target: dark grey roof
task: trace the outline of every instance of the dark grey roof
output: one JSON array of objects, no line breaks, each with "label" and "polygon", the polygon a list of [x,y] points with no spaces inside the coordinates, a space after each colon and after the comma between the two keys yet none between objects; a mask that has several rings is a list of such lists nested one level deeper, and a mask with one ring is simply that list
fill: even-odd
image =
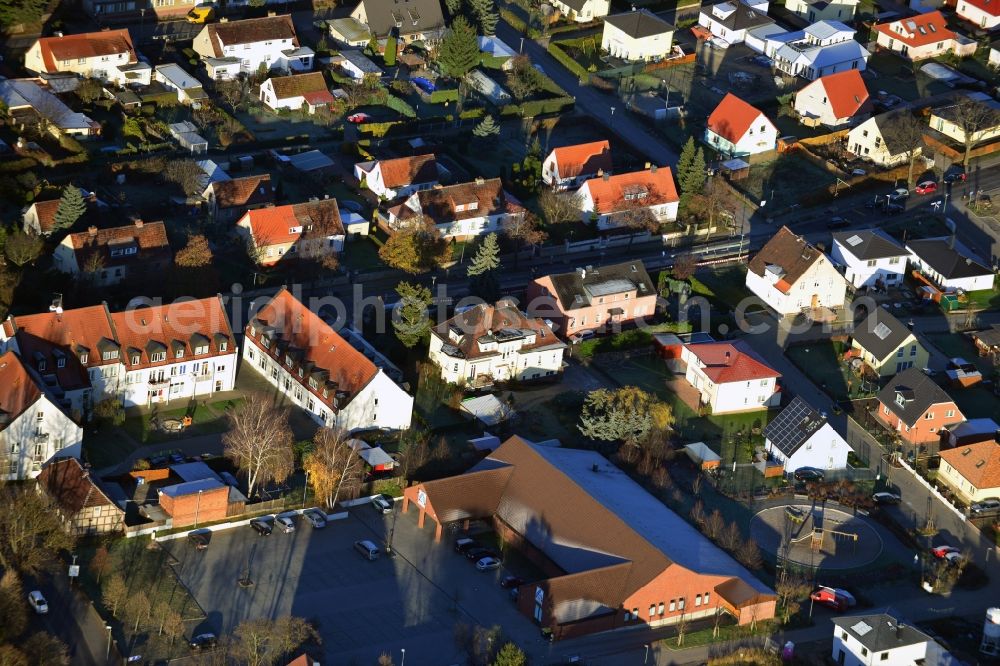
[{"label": "dark grey roof", "polygon": [[907,248],[917,255],[922,262],[930,266],[945,279],[957,279],[987,275],[992,275],[993,271],[971,258],[967,257],[953,248],[950,241],[945,239],[921,239],[907,242]]},{"label": "dark grey roof", "polygon": [[972,336],[980,341],[984,345],[990,347],[996,347],[1000,346],[1000,325],[993,324],[991,328],[974,332]]},{"label": "dark grey roof", "polygon": [[641,260],[635,260],[618,264],[580,269],[567,273],[551,275],[551,280],[563,310],[589,306],[592,298],[633,289],[637,290],[637,296],[655,295],[655,288]]},{"label": "dark grey roof", "polygon": [[674,27],[666,21],[660,18],[646,9],[641,9],[605,17],[605,23],[612,25],[631,37],[638,39],[674,31]]},{"label": "dark grey roof", "polygon": [[784,454],[786,458],[791,456],[821,428],[827,421],[827,417],[812,407],[801,398],[797,396],[766,426],[763,432],[766,439],[776,448]]},{"label": "dark grey roof", "polygon": [[882,307],[876,307],[860,325],[854,327],[853,338],[862,348],[870,353],[879,360],[883,360],[890,355],[896,352],[902,344],[911,334],[910,329]]},{"label": "dark grey roof", "polygon": [[907,254],[906,250],[892,239],[876,228],[867,230],[839,232],[833,234],[833,239],[841,245],[844,250],[860,260],[868,260],[903,256]]},{"label": "dark grey roof", "polygon": [[774,20],[769,17],[765,14],[755,10],[738,0],[731,0],[730,2],[718,4],[735,4],[735,10],[727,17],[721,20],[713,15],[711,6],[702,6],[701,12],[706,14],[714,20],[728,29],[736,31],[755,28],[760,26],[774,23]]},{"label": "dark grey roof", "polygon": [[421,32],[431,33],[437,30],[443,31],[445,25],[440,0],[362,0],[366,15],[368,28],[379,37],[384,37],[394,30],[398,30],[399,34],[409,34]]},{"label": "dark grey roof", "polygon": [[899,155],[905,153],[913,148],[913,146],[908,146],[897,133],[892,131],[894,119],[904,113],[912,113],[907,109],[898,109],[877,115],[872,118],[878,129],[884,143],[891,155]]},{"label": "dark grey roof", "polygon": [[900,622],[895,618],[885,613],[869,615],[860,615],[832,618],[833,623],[841,629],[846,631],[857,640],[872,653],[878,653],[901,647],[932,641],[930,637],[909,624]]},{"label": "dark grey roof", "polygon": [[582,12],[584,7],[586,3],[586,0],[561,0],[562,4],[564,4],[572,9],[577,12]]},{"label": "dark grey roof", "polygon": [[914,367],[903,371],[892,378],[889,382],[878,394],[879,401],[893,412],[904,424],[912,427],[932,405],[953,402],[949,395],[921,370]]}]

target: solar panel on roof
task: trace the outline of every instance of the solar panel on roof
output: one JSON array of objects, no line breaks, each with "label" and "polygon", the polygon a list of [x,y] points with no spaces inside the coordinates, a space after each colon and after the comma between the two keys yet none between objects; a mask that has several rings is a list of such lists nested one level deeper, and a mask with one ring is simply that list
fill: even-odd
[{"label": "solar panel on roof", "polygon": [[863,242],[860,236],[855,234],[846,240],[847,244],[853,247]]},{"label": "solar panel on roof", "polygon": [[787,456],[791,455],[825,423],[825,419],[803,400],[796,398],[770,423],[764,429],[765,438],[770,441],[772,445]]},{"label": "solar panel on roof", "polygon": [[851,629],[860,636],[864,636],[874,629],[864,621],[860,621],[854,625],[852,625]]},{"label": "solar panel on roof", "polygon": [[880,322],[874,329],[873,334],[881,340],[885,340],[892,332],[890,328],[884,323]]}]

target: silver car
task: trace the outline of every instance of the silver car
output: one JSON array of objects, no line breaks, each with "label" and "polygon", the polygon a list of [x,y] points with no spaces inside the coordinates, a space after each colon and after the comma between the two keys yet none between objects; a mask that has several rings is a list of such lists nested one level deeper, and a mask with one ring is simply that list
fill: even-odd
[{"label": "silver car", "polygon": [[290,516],[277,516],[275,519],[275,523],[281,528],[283,532],[290,533],[295,531],[295,526],[294,522]]},{"label": "silver car", "polygon": [[318,509],[310,509],[303,512],[303,516],[306,518],[313,528],[322,528],[326,526],[326,519],[325,514]]}]

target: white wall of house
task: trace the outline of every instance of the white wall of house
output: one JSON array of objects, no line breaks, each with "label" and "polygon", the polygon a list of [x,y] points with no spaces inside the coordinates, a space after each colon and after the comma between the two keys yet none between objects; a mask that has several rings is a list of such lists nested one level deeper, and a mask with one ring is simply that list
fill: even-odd
[{"label": "white wall of house", "polygon": [[846,468],[848,454],[852,449],[828,422],[826,423],[796,451],[788,458],[769,440],[766,441],[766,449],[775,460],[784,463],[785,472],[792,472],[803,467],[810,467],[826,470],[837,470]]},{"label": "white wall of house", "polygon": [[[313,65],[313,54],[305,55],[299,58],[290,59],[282,52],[295,49],[291,39],[272,39],[270,40],[223,46],[223,57],[233,57],[241,59],[239,72],[256,73],[262,64],[269,70],[277,70],[297,72],[306,72],[311,70]],[[193,50],[204,58],[216,58],[207,26],[193,39]],[[222,70],[223,78],[228,78],[232,71],[230,67]],[[215,71],[215,78],[219,78],[220,71]]]},{"label": "white wall of house", "polygon": [[886,664],[914,664],[925,658],[927,651],[927,642],[921,643],[896,648],[886,651],[875,653],[868,651],[860,642],[847,632],[834,624],[834,633],[832,655],[833,661],[844,666],[872,666]]},{"label": "white wall of house", "polygon": [[902,281],[907,259],[906,255],[868,260],[859,259],[844,250],[839,242],[835,240],[832,250],[832,258],[839,264],[845,266],[844,276],[848,283],[856,289],[867,287],[874,287],[879,280],[888,285],[896,285]]},{"label": "white wall of house", "polygon": [[129,371],[125,373],[124,394],[125,407],[164,404],[234,389],[238,359],[235,348],[229,353],[207,358],[189,357],[166,365]]},{"label": "white wall of house", "polygon": [[785,315],[800,313],[805,308],[813,307],[842,308],[845,302],[847,283],[845,279],[825,256],[821,256],[791,287],[787,293],[778,290],[765,271],[765,276],[759,276],[752,271],[747,270],[746,285],[749,290],[763,300],[767,305],[780,314]]},{"label": "white wall of house", "polygon": [[610,9],[610,0],[587,0],[579,12],[563,2],[559,0],[553,0],[552,4],[562,15],[567,17],[571,20],[579,22],[588,22],[607,15]]},{"label": "white wall of house", "polygon": [[962,18],[972,23],[981,28],[989,30],[1000,25],[1000,15],[993,15],[963,0],[958,0],[956,8],[956,13]]},{"label": "white wall of house", "polygon": [[691,349],[684,346],[681,358],[687,365],[685,376],[686,381],[700,392],[702,403],[710,405],[713,414],[723,414],[775,407],[780,403],[780,393],[777,393],[777,378],[773,377],[748,381],[729,382],[718,384],[705,375],[702,364]]},{"label": "white wall of house", "polygon": [[721,152],[731,156],[744,156],[773,150],[776,146],[778,135],[778,131],[774,124],[763,114],[759,114],[747,132],[735,144],[706,128],[705,141]]},{"label": "white wall of house", "polygon": [[[966,139],[966,133],[962,127],[951,120],[942,117],[936,114],[932,111],[930,116],[929,123],[930,127],[960,143],[964,143]],[[990,140],[1000,136],[1000,119],[995,124],[977,131],[972,134],[973,143],[976,144]]]},{"label": "white wall of house", "polygon": [[277,389],[290,402],[301,408],[317,423],[330,427],[337,426],[349,431],[377,429],[401,430],[409,427],[413,409],[413,398],[381,371],[342,409],[336,412],[315,395],[281,364],[277,362],[264,350],[260,349],[249,336],[244,336],[243,357],[256,371]]},{"label": "white wall of house", "polygon": [[455,238],[477,236],[500,231],[505,221],[512,216],[505,214],[498,214],[471,218],[447,223],[441,223],[434,225],[443,238]]},{"label": "white wall of house", "polygon": [[[41,226],[37,213],[37,207],[33,204],[26,209],[22,217],[23,228],[24,232],[36,235],[42,235]],[[43,235],[50,236],[51,231]]]},{"label": "white wall of house", "polygon": [[821,124],[830,128],[834,128],[852,123],[852,117],[842,118],[836,117],[824,86],[820,81],[816,80],[807,85],[796,93],[793,108],[800,117],[809,117],[814,118]]},{"label": "white wall of house", "polygon": [[[79,74],[84,77],[96,78],[104,82],[118,83],[123,78],[117,67],[128,65],[130,60],[130,52],[124,51],[119,53],[66,60],[54,60],[58,72]],[[33,72],[46,72],[47,68],[44,62],[40,43],[36,41],[25,54],[25,68]]]},{"label": "white wall of house", "polygon": [[564,348],[561,344],[551,348],[534,349],[521,353],[520,348],[525,344],[530,344],[527,339],[513,341],[498,345],[494,354],[473,359],[462,359],[449,356],[442,351],[442,346],[447,342],[435,334],[431,334],[429,350],[429,358],[441,368],[442,379],[450,383],[471,384],[476,377],[487,376],[496,381],[507,381],[513,379],[524,381],[553,376],[562,372],[562,365]]},{"label": "white wall of house", "polygon": [[604,24],[601,48],[615,57],[631,61],[647,61],[669,56],[672,46],[673,33],[671,31],[636,39],[608,22]]},{"label": "white wall of house", "polygon": [[891,154],[887,148],[877,124],[874,119],[869,119],[850,130],[848,134],[848,142],[847,147],[848,151],[857,156],[882,166],[895,166],[907,161],[907,153]]},{"label": "white wall of house", "polygon": [[551,151],[542,164],[542,180],[547,185],[561,191],[577,188],[590,178],[596,176],[596,174],[586,173],[581,173],[574,177],[562,177],[559,172],[558,163],[555,151]]},{"label": "white wall of house", "polygon": [[991,47],[989,51],[988,63],[991,67],[1000,68],[1000,48],[996,47]]},{"label": "white wall of house", "polygon": [[229,80],[237,77],[241,71],[242,61],[235,62],[215,61],[210,62],[206,60],[205,63],[207,75],[211,78],[217,80]]},{"label": "white wall of house", "polygon": [[812,23],[824,20],[838,20],[849,24],[854,16],[858,0],[837,0],[822,7],[808,3],[804,0],[786,0],[786,10]]},{"label": "white wall of house", "polygon": [[877,45],[901,55],[913,61],[925,59],[946,53],[952,50],[955,45],[955,40],[949,37],[940,41],[918,46],[911,46],[891,36],[879,31],[873,31],[876,36]]},{"label": "white wall of house", "polygon": [[0,461],[0,478],[7,480],[19,480],[37,477],[44,464],[57,454],[64,457],[80,457],[83,437],[81,427],[72,421],[68,415],[44,394],[0,432]]},{"label": "white wall of house", "polygon": [[[380,161],[361,163],[355,165],[354,174],[359,181],[364,181],[367,188],[381,198],[392,200],[398,197],[409,196],[418,191],[431,189],[438,183],[436,179],[430,182],[401,185],[393,188],[387,187],[384,181]],[[370,164],[370,171],[366,171],[363,167]]]},{"label": "white wall of house", "polygon": [[747,31],[745,29],[735,30],[731,30],[727,28],[710,13],[711,9],[707,8],[702,10],[699,14],[698,23],[701,26],[706,28],[711,32],[713,36],[718,37],[730,44],[736,44],[741,43],[745,40]]},{"label": "white wall of house", "polygon": [[[296,110],[300,110],[305,102],[305,97],[300,95],[286,98],[278,98],[271,79],[266,79],[260,88],[260,100],[272,110],[276,111],[280,109]],[[309,112],[312,113],[312,108]]]},{"label": "white wall of house", "polygon": [[929,277],[939,286],[953,289],[961,289],[965,291],[978,291],[992,289],[994,284],[995,277],[992,273],[964,278],[960,278],[946,279],[931,267],[920,260],[915,254],[911,253],[910,258],[909,257],[911,266],[919,270]]}]

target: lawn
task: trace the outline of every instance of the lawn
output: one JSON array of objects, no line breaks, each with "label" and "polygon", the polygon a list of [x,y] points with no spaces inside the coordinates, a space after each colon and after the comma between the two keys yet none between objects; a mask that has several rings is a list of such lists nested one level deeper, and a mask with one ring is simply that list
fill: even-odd
[{"label": "lawn", "polygon": [[647,347],[651,346],[653,334],[663,332],[686,333],[690,331],[692,326],[688,323],[668,322],[645,326],[640,329],[631,329],[612,335],[597,337],[579,343],[572,351],[572,355],[579,359],[588,359],[593,358],[595,354]]},{"label": "lawn", "polygon": [[243,399],[236,399],[207,403],[196,399],[173,409],[156,409],[155,416],[162,422],[169,419],[182,419],[186,416],[191,416],[193,422],[180,433],[172,433],[153,428],[149,425],[155,412],[134,408],[127,410],[124,430],[136,441],[144,444],[168,442],[183,438],[225,432],[228,426],[225,416],[226,410],[240,403]]},{"label": "lawn", "polygon": [[948,388],[948,392],[958,406],[962,413],[967,419],[980,418],[995,418],[1000,411],[1000,399],[988,388],[981,386],[975,386],[966,388]]},{"label": "lawn", "polygon": [[120,429],[110,426],[102,426],[95,431],[84,430],[83,457],[93,468],[99,470],[116,464],[128,458],[135,450],[135,442],[129,437],[121,433]]},{"label": "lawn", "polygon": [[975,291],[966,293],[967,302],[963,303],[963,307],[970,307],[975,310],[995,309],[1000,307],[1000,293],[995,289]]},{"label": "lawn", "polygon": [[[116,642],[128,648],[121,650],[126,654],[142,654],[149,663],[174,657],[186,656],[187,649],[182,636],[171,644],[165,635],[158,635],[159,621],[168,609],[176,611],[184,621],[204,619],[204,613],[184,586],[180,584],[172,569],[170,555],[157,547],[152,548],[148,538],[118,539],[109,544],[110,565],[100,581],[90,567],[96,548],[90,544],[82,545],[78,550],[81,567],[81,584],[95,604],[103,619],[112,626]],[[149,611],[139,613],[136,607],[117,608],[113,615],[105,598],[110,582],[119,576],[123,579],[128,591],[127,599],[133,600],[144,593],[149,603]],[[132,632],[138,618],[138,630]]]},{"label": "lawn", "polygon": [[849,370],[840,360],[845,350],[845,342],[819,341],[813,343],[789,346],[785,353],[790,360],[837,402],[871,394],[877,389],[877,385],[870,386],[872,390],[862,392],[860,378]]},{"label": "lawn", "polygon": [[929,333],[924,336],[928,341],[949,359],[959,357],[975,364],[986,377],[992,376],[994,369],[993,364],[989,357],[980,357],[973,342],[965,335],[958,333]]},{"label": "lawn", "polygon": [[347,269],[364,271],[384,268],[385,266],[378,254],[379,248],[371,238],[365,237],[347,243],[342,258],[342,266]]},{"label": "lawn", "polygon": [[745,285],[746,268],[741,265],[712,270],[708,269],[700,270],[691,278],[692,294],[704,296],[710,300],[714,300],[733,309],[751,294]]},{"label": "lawn", "polygon": [[905,220],[896,219],[880,225],[882,230],[898,240],[907,239],[932,238],[946,236],[951,233],[945,224],[939,217],[927,215]]}]

